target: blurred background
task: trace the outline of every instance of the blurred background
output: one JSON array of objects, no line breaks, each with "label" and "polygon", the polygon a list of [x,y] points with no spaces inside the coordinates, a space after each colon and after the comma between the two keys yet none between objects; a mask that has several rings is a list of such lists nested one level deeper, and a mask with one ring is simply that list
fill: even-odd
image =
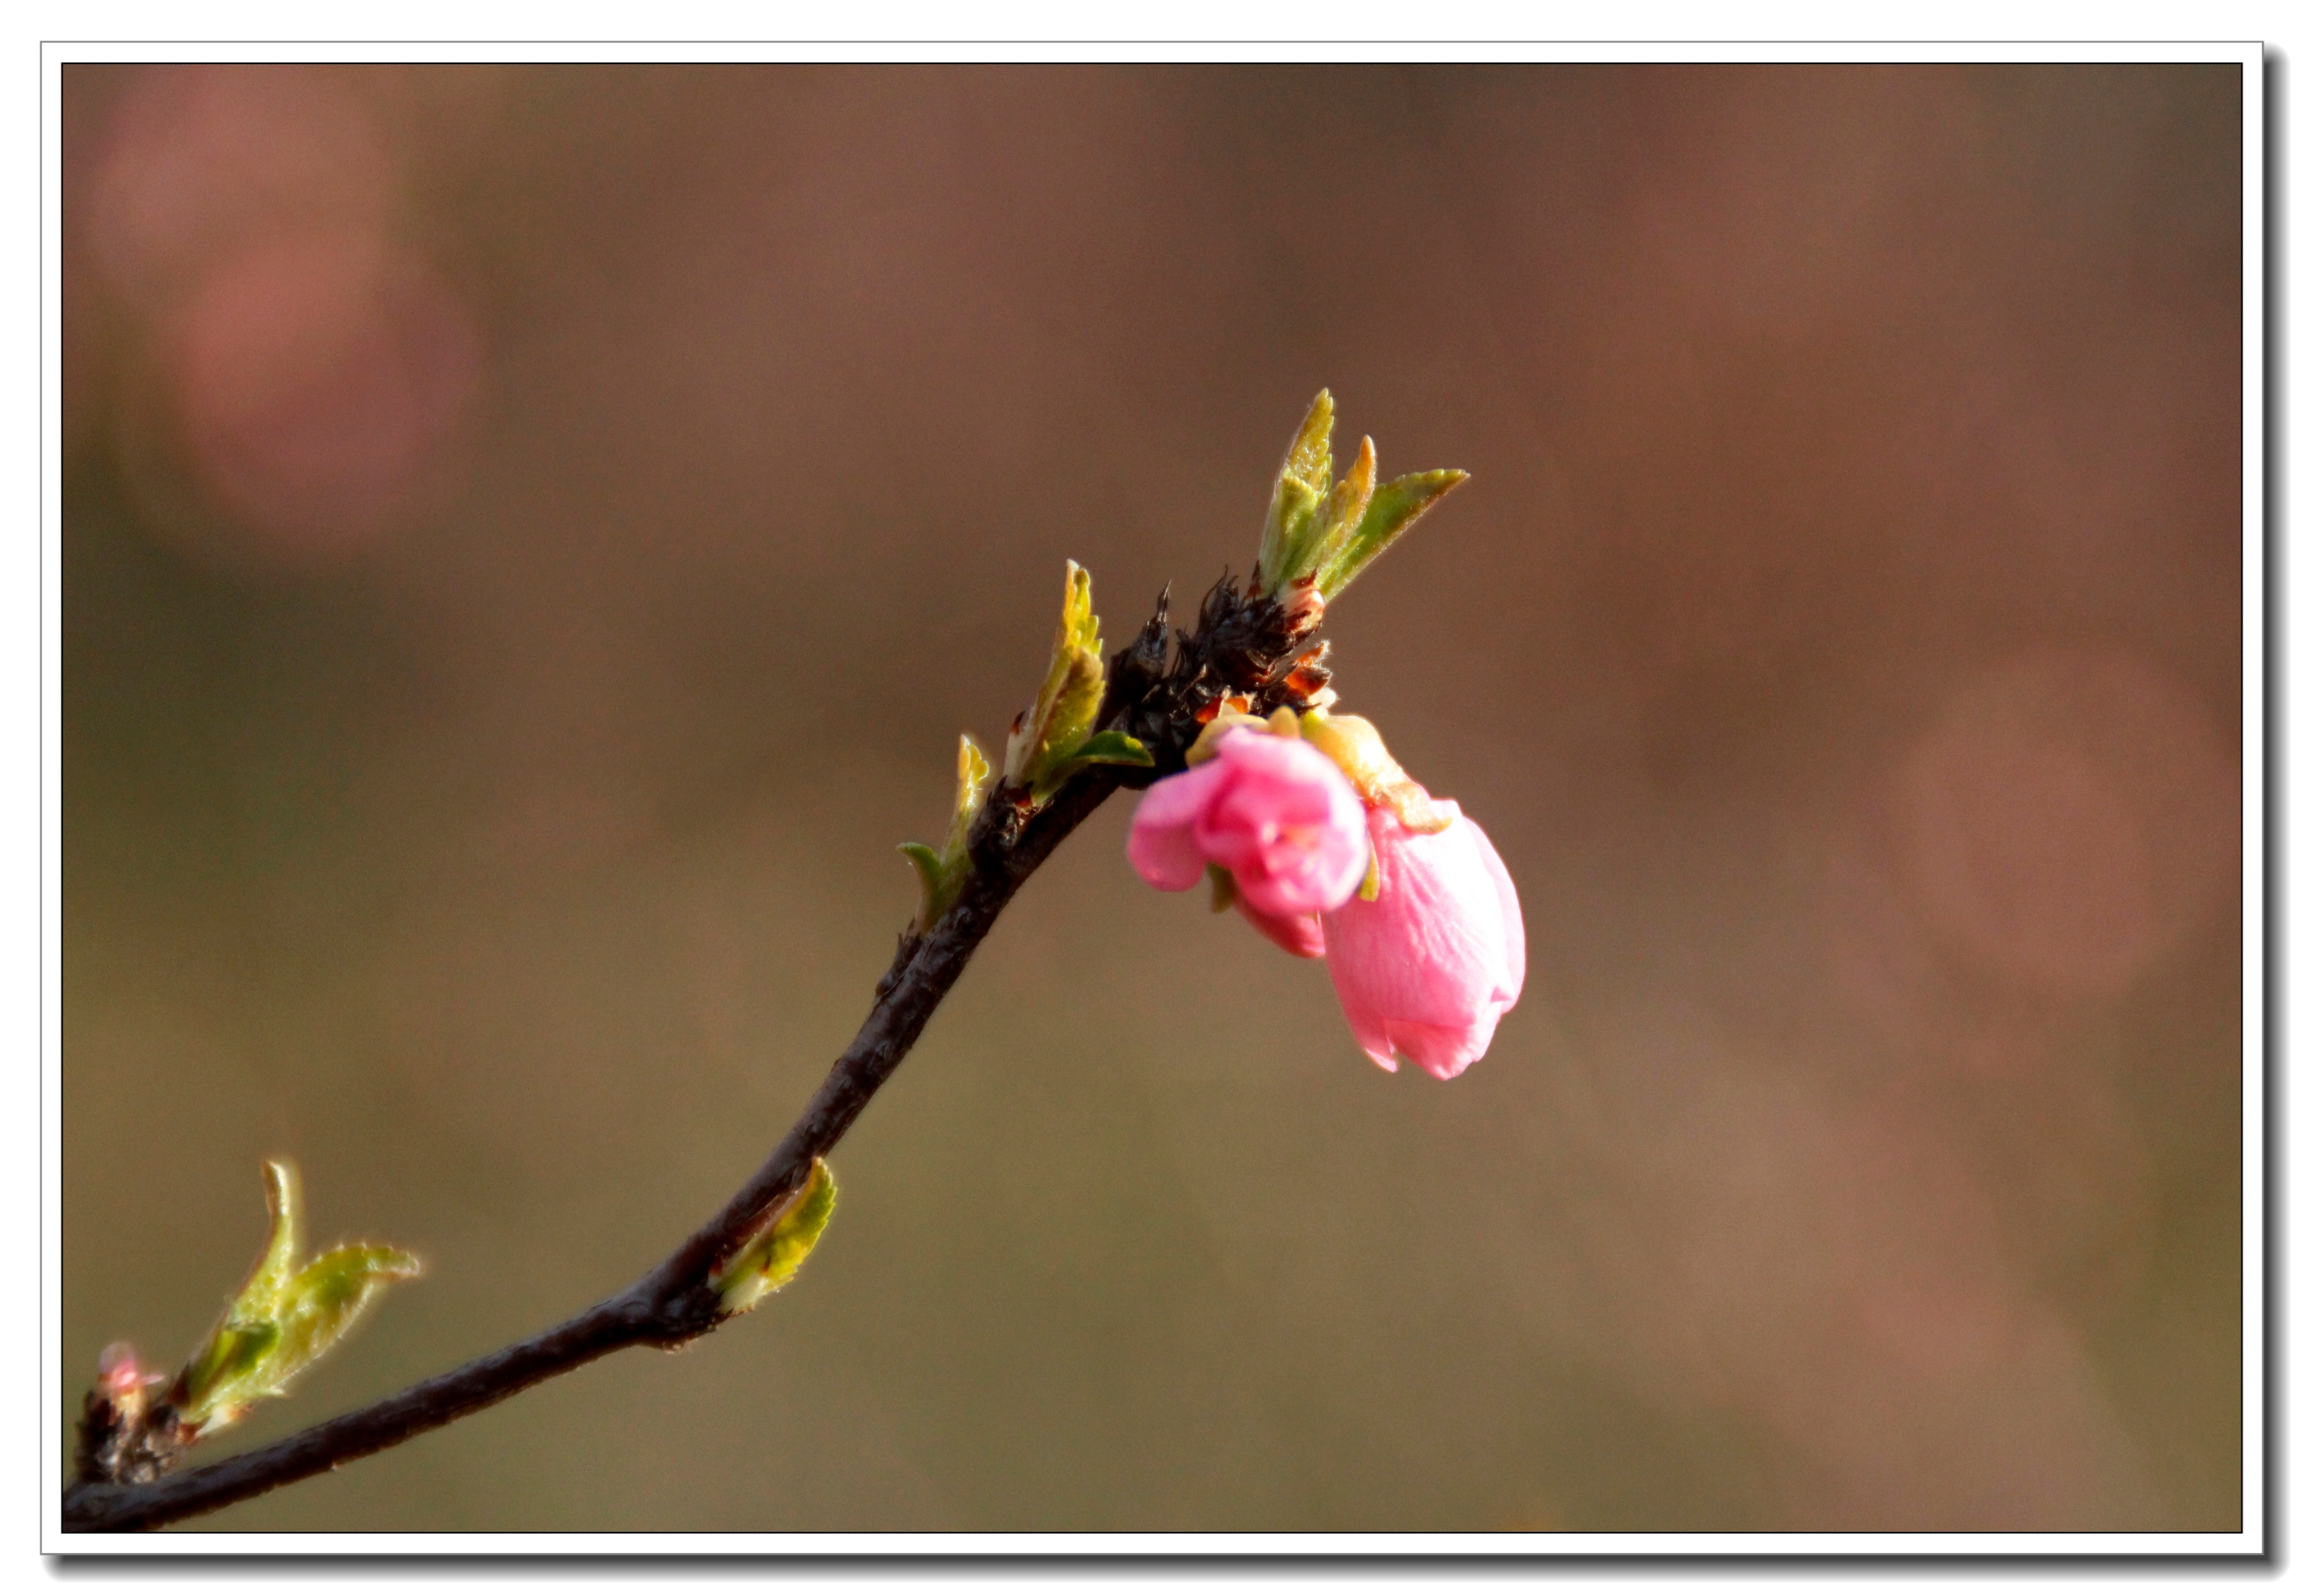
[{"label": "blurred background", "polygon": [[943,835],[955,733],[998,734],[1044,668],[1067,556],[1091,568],[1108,638],[1249,562],[1280,450],[1321,385],[1390,473],[1459,465],[1473,477],[1331,612],[1339,689],[1422,780],[1478,818],[1515,874],[1529,924],[1529,990],[1486,1060],[1445,1086],[1359,1055],[1321,970],[1131,876],[1116,801],[1030,882],[912,1057],[839,1152],[840,1215],[795,1288],[679,1357],[629,1352],[412,1445],[190,1525],[204,1529],[2237,1530],[2240,1484],[2240,83],[2239,68],[70,68],[64,69],[64,1365],[68,1412],[114,1337],[181,1358],[259,1249],[264,1155],[301,1162],[315,1234],[405,1243],[429,1262],[336,1356],[213,1449],[273,1438],[560,1319],[644,1271],[764,1156],[860,1020],[915,896],[896,842]]}]

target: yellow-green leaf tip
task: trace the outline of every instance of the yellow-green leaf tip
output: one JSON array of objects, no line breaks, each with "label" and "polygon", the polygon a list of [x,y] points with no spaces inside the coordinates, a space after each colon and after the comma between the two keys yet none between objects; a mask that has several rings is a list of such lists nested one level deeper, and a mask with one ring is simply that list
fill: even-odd
[{"label": "yellow-green leaf tip", "polygon": [[921,888],[920,906],[915,916],[914,929],[922,933],[933,927],[957,898],[971,866],[966,839],[980,809],[990,774],[990,764],[974,740],[964,733],[960,736],[953,808],[942,850],[915,841],[900,844],[899,849],[913,865]]},{"label": "yellow-green leaf tip", "polygon": [[1466,478],[1462,470],[1423,471],[1378,485],[1375,480],[1376,450],[1366,437],[1342,478],[1334,478],[1330,441],[1334,415],[1332,399],[1325,389],[1316,399],[1285,453],[1273,492],[1258,556],[1255,584],[1259,592],[1299,602],[1300,590],[1309,589],[1325,602],[1332,599],[1443,495]]},{"label": "yellow-green leaf tip", "polygon": [[1046,678],[1032,707],[1016,720],[1006,747],[1003,776],[1010,785],[1025,790],[1035,803],[1044,801],[1075,767],[1067,764],[1090,737],[1105,690],[1099,624],[1092,608],[1089,574],[1075,562],[1068,561],[1059,631]]}]

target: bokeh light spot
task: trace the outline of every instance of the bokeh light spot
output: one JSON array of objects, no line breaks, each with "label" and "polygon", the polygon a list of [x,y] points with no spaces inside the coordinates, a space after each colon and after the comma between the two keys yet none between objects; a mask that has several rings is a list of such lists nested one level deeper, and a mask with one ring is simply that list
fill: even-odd
[{"label": "bokeh light spot", "polygon": [[243,253],[210,274],[186,308],[178,330],[176,378],[186,435],[197,468],[210,487],[282,556],[325,559],[360,545],[399,510],[470,406],[479,370],[478,337],[456,298],[423,266],[358,235],[324,233],[282,239]]},{"label": "bokeh light spot", "polygon": [[139,75],[117,106],[89,202],[89,241],[114,291],[148,308],[174,298],[197,283],[208,266],[255,239],[284,229],[340,228],[374,232],[385,214],[397,177],[388,148],[363,106],[320,71],[270,66],[200,65],[172,67]]},{"label": "bokeh light spot", "polygon": [[1900,774],[1902,869],[1919,915],[1944,941],[2014,985],[2066,998],[2113,995],[2194,930],[2233,875],[2240,823],[2237,761],[2197,699],[2144,661],[2109,649],[2046,651],[1995,670],[1957,695],[1910,753]]}]

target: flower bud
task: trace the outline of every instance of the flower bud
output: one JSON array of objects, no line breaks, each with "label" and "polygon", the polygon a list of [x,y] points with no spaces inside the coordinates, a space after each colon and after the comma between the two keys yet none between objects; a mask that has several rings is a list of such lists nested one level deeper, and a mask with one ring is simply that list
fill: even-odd
[{"label": "flower bud", "polygon": [[1355,897],[1322,916],[1328,965],[1345,1018],[1368,1056],[1388,1071],[1403,1057],[1441,1080],[1452,1078],[1486,1053],[1499,1018],[1517,1002],[1525,977],[1525,935],[1517,895],[1508,873],[1485,834],[1452,800],[1437,800],[1433,806],[1447,822],[1440,831],[1419,834],[1383,806],[1368,809],[1368,832],[1382,887],[1373,900]]},{"label": "flower bud", "polygon": [[1368,856],[1368,826],[1359,798],[1334,762],[1304,741],[1241,727],[1225,733],[1207,762],[1156,783],[1146,792],[1133,818],[1127,849],[1131,862],[1147,883],[1168,891],[1194,886],[1210,863],[1231,873],[1241,905],[1258,928],[1291,951],[1314,957],[1317,927],[1307,937],[1298,921],[1344,902],[1358,889],[1366,873]]},{"label": "flower bud", "polygon": [[139,1388],[145,1379],[139,1364],[137,1351],[132,1344],[122,1340],[111,1343],[102,1349],[98,1358],[98,1386],[109,1396],[116,1397]]}]

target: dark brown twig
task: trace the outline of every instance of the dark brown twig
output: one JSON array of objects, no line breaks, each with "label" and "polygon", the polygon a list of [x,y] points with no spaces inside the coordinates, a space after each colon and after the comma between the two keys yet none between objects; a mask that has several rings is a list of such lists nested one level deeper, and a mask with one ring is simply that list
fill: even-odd
[{"label": "dark brown twig", "polygon": [[925,936],[906,935],[860,1031],[778,1147],[721,1211],[638,1283],[553,1329],[264,1448],[141,1484],[79,1479],[64,1494],[63,1527],[69,1532],[122,1532],[155,1528],[238,1502],[403,1442],[610,1353],[638,1345],[673,1348],[716,1328],[724,1314],[710,1275],[801,1187],[815,1160],[831,1151],[904,1058],[1019,886],[1114,790],[1180,768],[1201,712],[1228,692],[1247,696],[1261,709],[1289,699],[1291,669],[1314,647],[1269,600],[1242,595],[1229,580],[1210,592],[1194,631],[1172,645],[1165,596],[1139,638],[1112,661],[1111,684],[1098,723],[1130,730],[1155,754],[1153,770],[1092,767],[1070,781],[1046,806],[1033,812],[1012,789],[995,791],[969,836],[972,869],[957,899]]}]

